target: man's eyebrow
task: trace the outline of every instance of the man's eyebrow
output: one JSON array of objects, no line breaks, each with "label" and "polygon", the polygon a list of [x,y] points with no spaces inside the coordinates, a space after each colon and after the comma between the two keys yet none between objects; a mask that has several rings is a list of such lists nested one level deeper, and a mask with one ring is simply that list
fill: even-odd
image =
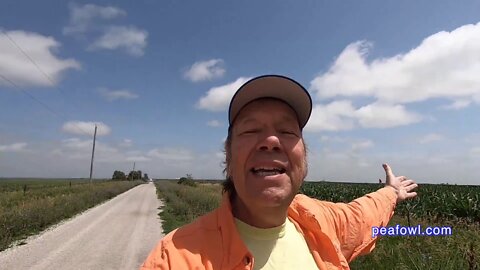
[{"label": "man's eyebrow", "polygon": [[[256,118],[252,117],[247,117],[239,119],[238,118],[238,123],[239,125],[243,125],[251,123],[257,123],[259,122]],[[282,123],[285,123],[290,124],[290,123],[294,124],[298,124],[298,119],[289,115],[284,115],[281,117]]]},{"label": "man's eyebrow", "polygon": [[283,121],[288,122],[292,122],[297,123],[298,121],[299,120],[295,117],[293,117],[289,115],[283,115],[282,118]]},{"label": "man's eyebrow", "polygon": [[247,124],[251,122],[256,123],[254,122],[258,122],[258,120],[254,118],[250,117],[245,117],[247,118],[239,119],[238,124]]}]

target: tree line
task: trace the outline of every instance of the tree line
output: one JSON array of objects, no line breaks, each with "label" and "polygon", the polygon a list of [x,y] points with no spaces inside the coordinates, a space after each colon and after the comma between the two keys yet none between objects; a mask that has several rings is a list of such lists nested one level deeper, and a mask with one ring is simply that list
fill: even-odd
[{"label": "tree line", "polygon": [[135,171],[130,171],[128,175],[126,175],[123,171],[117,170],[115,170],[112,177],[112,180],[132,181],[136,180],[140,180],[149,181],[150,179],[147,173],[144,173],[142,178],[142,172],[141,170]]}]

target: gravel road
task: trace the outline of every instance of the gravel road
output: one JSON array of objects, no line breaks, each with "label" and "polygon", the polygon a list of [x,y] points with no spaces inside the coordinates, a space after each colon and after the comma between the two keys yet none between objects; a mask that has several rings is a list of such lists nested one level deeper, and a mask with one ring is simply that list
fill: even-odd
[{"label": "gravel road", "polygon": [[156,243],[163,237],[161,230],[161,222],[157,214],[161,203],[157,198],[155,187],[153,183],[139,185],[134,188],[51,229],[38,236],[27,239],[27,244],[19,246],[0,252],[0,269],[10,270],[25,269],[33,270],[50,269],[138,269]]}]

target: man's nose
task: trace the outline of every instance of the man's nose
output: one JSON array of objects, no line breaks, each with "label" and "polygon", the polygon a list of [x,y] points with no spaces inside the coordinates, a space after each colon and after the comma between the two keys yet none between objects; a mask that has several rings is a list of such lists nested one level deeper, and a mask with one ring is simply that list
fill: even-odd
[{"label": "man's nose", "polygon": [[260,142],[258,145],[258,149],[264,151],[279,151],[282,147],[279,139],[278,136],[274,135],[266,135]]}]

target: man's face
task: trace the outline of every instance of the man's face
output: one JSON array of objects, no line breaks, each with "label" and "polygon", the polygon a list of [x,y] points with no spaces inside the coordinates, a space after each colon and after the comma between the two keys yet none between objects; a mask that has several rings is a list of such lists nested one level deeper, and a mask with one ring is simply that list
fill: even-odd
[{"label": "man's face", "polygon": [[250,103],[241,110],[233,126],[231,147],[229,173],[233,180],[238,197],[244,205],[251,209],[255,207],[269,207],[288,206],[300,187],[306,174],[306,155],[302,135],[295,112],[285,103],[274,99],[260,99]]}]

